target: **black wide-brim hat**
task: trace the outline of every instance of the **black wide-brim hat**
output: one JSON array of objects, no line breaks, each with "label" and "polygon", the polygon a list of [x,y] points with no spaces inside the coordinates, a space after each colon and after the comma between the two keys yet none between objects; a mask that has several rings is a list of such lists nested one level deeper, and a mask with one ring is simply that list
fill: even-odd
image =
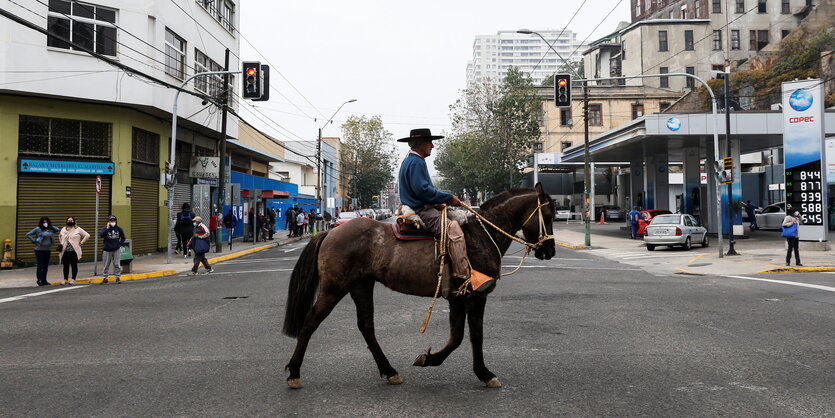
[{"label": "black wide-brim hat", "polygon": [[418,129],[412,129],[410,132],[410,136],[408,137],[397,139],[397,142],[407,142],[411,140],[430,140],[441,139],[445,136],[436,135],[432,135],[430,129],[426,128],[420,128]]}]

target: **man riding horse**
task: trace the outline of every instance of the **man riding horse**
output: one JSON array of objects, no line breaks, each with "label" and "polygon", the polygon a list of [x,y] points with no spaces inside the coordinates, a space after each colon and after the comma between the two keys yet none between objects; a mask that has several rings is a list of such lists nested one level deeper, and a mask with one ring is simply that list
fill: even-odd
[{"label": "man riding horse", "polygon": [[[407,142],[411,150],[402,163],[399,174],[400,196],[401,202],[414,210],[424,223],[428,229],[436,235],[440,235],[442,218],[441,213],[435,205],[445,204],[455,206],[461,206],[459,198],[449,193],[443,192],[435,188],[432,183],[425,160],[430,155],[434,147],[433,140],[444,138],[444,136],[432,135],[430,129],[412,129],[409,137],[398,139],[397,142]],[[466,280],[470,277],[470,271],[463,231],[457,221],[446,220],[449,250],[452,267],[452,276]]]}]

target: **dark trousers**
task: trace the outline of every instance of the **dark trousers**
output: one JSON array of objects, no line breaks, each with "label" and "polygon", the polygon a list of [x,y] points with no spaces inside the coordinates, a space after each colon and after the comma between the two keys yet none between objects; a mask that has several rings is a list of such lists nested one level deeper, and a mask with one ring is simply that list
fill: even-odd
[{"label": "dark trousers", "polygon": [[275,222],[271,222],[269,225],[269,233],[268,238],[269,240],[273,240],[275,238],[273,238],[275,230]]},{"label": "dark trousers", "polygon": [[182,250],[184,254],[189,253],[190,249],[186,247],[193,234],[187,234],[183,233],[181,234],[180,235],[180,239],[182,243]]},{"label": "dark trousers", "polygon": [[792,251],[794,251],[795,261],[797,265],[801,264],[799,253],[799,239],[796,237],[786,237],[787,243],[787,248],[788,246],[786,257],[786,265],[790,264],[791,257]]},{"label": "dark trousers", "polygon": [[198,253],[194,252],[194,262],[192,272],[196,273],[201,263],[208,270],[212,269],[204,253]]},{"label": "dark trousers", "polygon": [[78,272],[78,260],[77,253],[73,251],[65,251],[61,259],[63,266],[63,276],[65,281],[68,280],[70,269],[72,270],[72,279],[75,280],[77,276]]},{"label": "dark trousers", "polygon": [[51,254],[51,250],[35,250],[36,261],[37,265],[36,270],[36,278],[38,284],[45,283],[47,282],[48,267]]}]

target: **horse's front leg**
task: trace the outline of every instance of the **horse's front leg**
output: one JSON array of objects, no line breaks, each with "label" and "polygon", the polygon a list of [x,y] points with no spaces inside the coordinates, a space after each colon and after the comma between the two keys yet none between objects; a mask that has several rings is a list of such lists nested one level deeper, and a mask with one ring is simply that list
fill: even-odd
[{"label": "horse's front leg", "polygon": [[473,293],[467,299],[466,306],[473,356],[473,369],[478,378],[482,381],[489,387],[494,388],[501,387],[501,383],[493,373],[489,371],[484,363],[483,350],[483,318],[486,302],[486,295],[483,293]]},{"label": "horse's front leg", "polygon": [[446,345],[440,351],[433,353],[429,350],[424,354],[418,356],[413,365],[423,367],[441,365],[450,354],[461,344],[464,334],[464,327],[465,319],[467,315],[464,301],[458,298],[453,298],[449,301],[450,305],[450,313],[449,317],[450,327],[450,335]]}]

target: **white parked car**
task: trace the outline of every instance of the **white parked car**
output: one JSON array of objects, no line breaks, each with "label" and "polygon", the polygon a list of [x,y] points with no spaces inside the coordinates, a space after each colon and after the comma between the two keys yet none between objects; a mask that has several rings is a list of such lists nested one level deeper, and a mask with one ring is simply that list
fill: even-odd
[{"label": "white parked car", "polygon": [[569,220],[571,217],[571,213],[570,208],[566,207],[557,207],[555,213],[555,220]]},{"label": "white parked car", "polygon": [[784,220],[786,215],[785,206],[785,202],[779,202],[760,209],[755,214],[756,222],[758,229],[781,229]]},{"label": "white parked car", "polygon": [[687,214],[665,214],[655,216],[646,230],[644,241],[648,250],[653,251],[657,245],[665,245],[669,247],[680,246],[687,250],[691,249],[693,241],[701,243],[701,247],[707,247],[709,243],[706,229],[692,216]]}]

